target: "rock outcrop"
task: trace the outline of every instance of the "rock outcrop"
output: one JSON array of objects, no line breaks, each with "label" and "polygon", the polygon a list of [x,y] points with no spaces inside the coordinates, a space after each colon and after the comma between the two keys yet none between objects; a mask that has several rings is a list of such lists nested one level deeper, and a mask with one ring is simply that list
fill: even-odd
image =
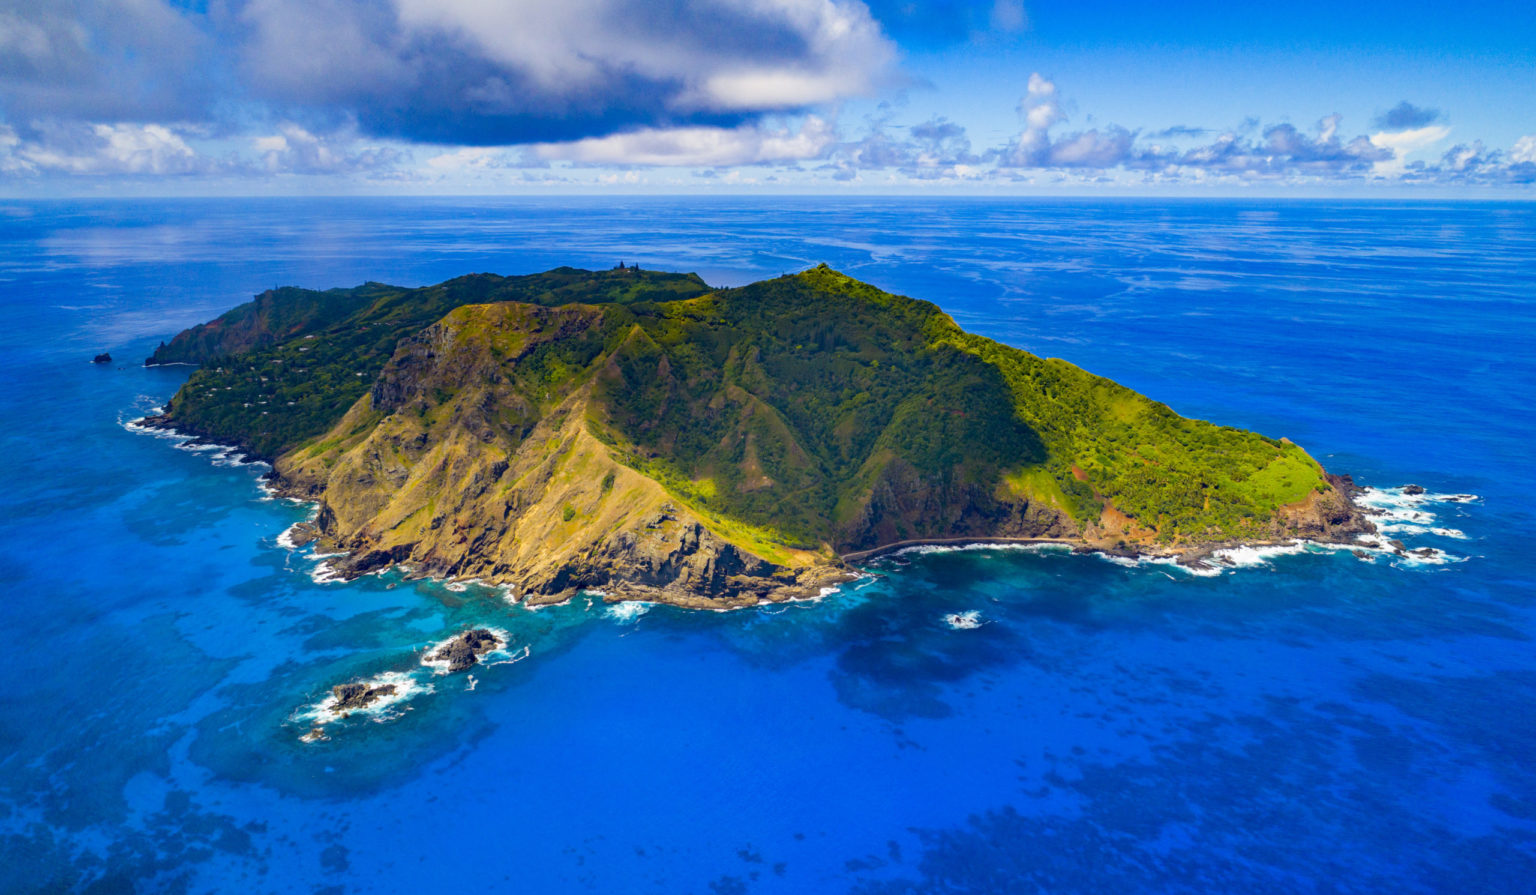
[{"label": "rock outcrop", "polygon": [[484,655],[506,645],[501,638],[491,631],[476,628],[456,636],[440,646],[426,657],[427,663],[445,663],[447,672],[454,673],[466,671],[476,665]]},{"label": "rock outcrop", "polygon": [[358,681],[334,686],[331,691],[336,703],[330,709],[335,715],[344,716],[348,713],[366,708],[383,697],[394,695],[398,688],[392,684],[373,686]]}]

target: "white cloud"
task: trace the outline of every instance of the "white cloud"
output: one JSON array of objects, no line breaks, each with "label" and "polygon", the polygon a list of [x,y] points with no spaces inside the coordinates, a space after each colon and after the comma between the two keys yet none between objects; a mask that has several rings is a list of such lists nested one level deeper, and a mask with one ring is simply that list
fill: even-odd
[{"label": "white cloud", "polygon": [[1020,100],[1018,110],[1025,120],[1025,127],[1011,148],[1009,162],[1022,167],[1047,163],[1050,150],[1049,129],[1067,118],[1056,97],[1056,84],[1035,71],[1028,79],[1025,96]]},{"label": "white cloud", "polygon": [[1512,147],[1509,154],[1510,161],[1517,164],[1523,163],[1536,164],[1536,135],[1528,135],[1520,138]]},{"label": "white cloud", "polygon": [[214,156],[187,141],[199,135],[199,130],[155,124],[84,122],[49,122],[22,130],[0,125],[0,173],[16,176],[76,175],[81,176],[257,176],[265,174],[374,174],[393,169],[404,155],[392,147],[367,144],[347,132],[319,136],[293,123],[281,123],[276,133],[245,139],[250,153],[225,152]]},{"label": "white cloud", "polygon": [[573,161],[590,164],[712,167],[794,161],[819,157],[835,142],[835,133],[829,123],[816,116],[808,116],[797,132],[786,128],[774,130],[753,124],[734,128],[693,127],[646,130],[563,143],[538,145],[534,150],[543,158]]},{"label": "white cloud", "polygon": [[767,69],[725,73],[709,77],[699,90],[689,94],[682,102],[715,109],[732,110],[777,109],[829,102],[847,94],[866,92],[870,86],[858,72],[840,71],[812,73]]},{"label": "white cloud", "polygon": [[140,175],[174,175],[206,172],[213,167],[211,161],[197,153],[172,129],[159,124],[98,123],[94,124],[52,124],[26,139],[9,127],[0,132],[0,170],[20,174]]},{"label": "white cloud", "polygon": [[16,154],[16,150],[20,147],[22,142],[11,127],[4,125],[0,125],[0,174],[9,174],[13,175],[31,173],[31,166]]},{"label": "white cloud", "polygon": [[1394,157],[1376,163],[1373,168],[1373,174],[1383,177],[1396,176],[1404,170],[1409,155],[1432,146],[1448,137],[1451,131],[1449,127],[1438,125],[1432,125],[1414,129],[1392,132],[1383,131],[1370,135],[1370,140],[1374,145],[1392,151]]},{"label": "white cloud", "polygon": [[319,136],[294,123],[285,122],[279,125],[278,133],[254,138],[252,144],[266,171],[272,173],[325,174],[354,172],[389,167],[400,159],[400,153],[389,147],[359,145],[354,135],[345,133]]},{"label": "white cloud", "polygon": [[440,172],[452,172],[495,167],[499,151],[493,148],[481,147],[464,147],[454,151],[431,157],[426,161],[427,167]]}]

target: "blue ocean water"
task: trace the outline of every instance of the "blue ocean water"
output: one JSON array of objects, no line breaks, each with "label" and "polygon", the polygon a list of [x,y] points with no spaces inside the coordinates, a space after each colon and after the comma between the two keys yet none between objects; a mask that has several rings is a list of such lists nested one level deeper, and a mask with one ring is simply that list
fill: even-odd
[{"label": "blue ocean water", "polygon": [[[1230,892],[1536,892],[1536,611],[1530,543],[1536,401],[1536,207],[1528,204],[556,199],[0,202],[0,892],[432,892],[456,890],[743,893]],[[318,560],[277,540],[308,508],[264,497],[256,468],[126,426],[174,393],[188,369],[139,367],[154,343],[276,285],[427,284],[470,271],[531,272],[563,264],[605,268],[621,260],[738,284],[824,262],[889,290],[936,301],[968,329],[1105,374],[1191,415],[1291,438],[1376,492],[1404,542],[1441,552],[1415,562],[1336,551],[1246,556],[1214,577],[1042,550],[912,552],[875,565],[872,578],[818,602],[718,614],[575,601],[535,612],[507,604],[496,591],[381,576],[344,584],[313,581]],[[304,743],[305,715],[336,682],[386,675],[409,686],[409,697]],[[504,629],[512,646],[470,681],[421,666],[422,649],[471,623]]]}]

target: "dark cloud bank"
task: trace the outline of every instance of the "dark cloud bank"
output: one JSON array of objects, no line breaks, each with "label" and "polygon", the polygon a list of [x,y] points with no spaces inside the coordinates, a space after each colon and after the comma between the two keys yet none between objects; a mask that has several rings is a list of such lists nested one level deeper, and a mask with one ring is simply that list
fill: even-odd
[{"label": "dark cloud bank", "polygon": [[345,123],[370,136],[459,145],[495,145],[576,139],[640,126],[737,125],[769,112],[792,111],[872,90],[889,77],[895,49],[861,5],[814,0],[592,0],[531,5],[464,0],[232,0],[205,13],[188,12],[162,0],[9,0],[0,6],[0,107],[13,128],[43,118],[102,121],[215,122],[231,103],[258,106],[315,127]]}]

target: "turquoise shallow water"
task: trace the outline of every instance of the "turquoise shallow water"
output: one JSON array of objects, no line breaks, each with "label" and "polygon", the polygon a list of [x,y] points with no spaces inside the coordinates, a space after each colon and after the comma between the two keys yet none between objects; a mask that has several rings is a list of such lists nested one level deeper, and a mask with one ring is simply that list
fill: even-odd
[{"label": "turquoise shallow water", "polygon": [[[1536,370],[1536,209],[1522,205],[583,200],[473,202],[294,200],[263,202],[16,203],[0,206],[0,536],[0,892],[424,892],[471,886],[534,892],[1536,892],[1536,618],[1527,543]],[[307,508],[264,498],[255,468],[124,426],[175,391],[187,369],[137,366],[156,342],[276,284],[430,283],[474,269],[510,273],[621,261],[688,271],[729,286],[823,261],[885,288],[936,301],[968,328],[1112,377],[1192,415],[1290,437],[1374,489],[1410,546],[1438,549],[1435,562],[1363,561],[1341,551],[1252,557],[1214,577],[1036,549],[909,553],[875,564],[867,580],[818,602],[726,613],[611,608],[584,600],[532,613],[490,590],[380,577],[316,584],[316,559],[277,540]],[[325,742],[303,743],[304,715],[338,681],[384,675],[416,689],[385,712],[330,726]],[[507,631],[507,653],[467,678],[436,676],[419,662],[425,647],[472,623]],[[1406,482],[1473,501],[1405,500]],[[105,348],[118,363],[86,363]]]}]

